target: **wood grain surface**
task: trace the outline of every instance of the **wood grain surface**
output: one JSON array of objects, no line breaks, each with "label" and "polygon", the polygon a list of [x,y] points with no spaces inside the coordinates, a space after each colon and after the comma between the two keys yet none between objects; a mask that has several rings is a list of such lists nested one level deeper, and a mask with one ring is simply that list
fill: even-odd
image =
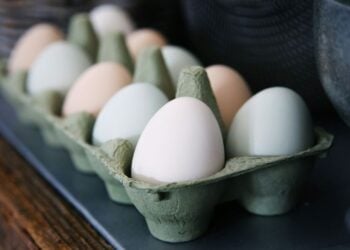
[{"label": "wood grain surface", "polygon": [[67,203],[63,199],[43,178],[36,173],[33,169],[4,139],[0,137],[0,249],[85,249],[112,249],[110,245]]}]

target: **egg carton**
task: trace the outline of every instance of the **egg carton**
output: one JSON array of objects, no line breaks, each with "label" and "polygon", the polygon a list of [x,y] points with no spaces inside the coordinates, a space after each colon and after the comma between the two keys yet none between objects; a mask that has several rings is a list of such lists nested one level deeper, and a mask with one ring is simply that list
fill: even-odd
[{"label": "egg carton", "polygon": [[[212,176],[198,180],[160,185],[153,185],[130,178],[130,168],[134,150],[131,143],[124,139],[115,139],[98,146],[91,145],[91,135],[95,120],[92,115],[83,112],[64,117],[60,116],[64,97],[59,92],[47,91],[33,97],[26,93],[26,72],[18,72],[11,75],[0,74],[0,86],[8,100],[14,107],[21,122],[39,127],[47,145],[65,148],[69,153],[77,170],[89,174],[97,174],[104,182],[110,198],[115,202],[134,205],[145,218],[149,229],[153,236],[166,242],[181,242],[195,239],[205,232],[211,219],[215,206],[226,201],[238,200],[246,210],[258,215],[274,215],[286,213],[295,206],[316,158],[325,154],[332,144],[333,136],[319,128],[315,129],[317,140],[313,147],[293,155],[267,157],[237,157],[227,160],[224,168]],[[98,61],[117,61],[133,72],[134,65],[125,44],[125,38],[120,34],[112,34],[101,41],[98,45],[86,15],[76,15],[72,20],[68,34],[69,41],[79,46]],[[137,59],[134,76],[134,82],[148,82],[160,88],[170,99],[174,97],[174,91],[170,76],[159,48],[149,47]],[[196,98],[207,104],[215,115],[220,126],[223,138],[225,138],[225,129],[205,70],[199,66],[183,70],[177,86],[176,97],[187,96]],[[0,69],[4,69],[4,64],[0,64]]]},{"label": "egg carton", "polygon": [[[133,152],[133,146],[129,141],[121,139],[112,140],[100,146],[93,146],[90,142],[94,119],[90,114],[84,113],[74,114],[64,118],[58,116],[62,103],[62,96],[56,92],[49,91],[34,97],[28,95],[25,91],[26,72],[20,72],[9,76],[2,78],[1,87],[23,122],[33,124],[39,127],[47,143],[54,146],[60,146],[66,148],[70,154],[74,163],[78,170],[87,173],[96,173],[104,182],[110,198],[114,201],[125,204],[133,204],[144,217],[152,235],[161,240],[169,242],[182,242],[195,239],[205,232],[210,222],[215,206],[224,202],[236,200],[249,212],[259,215],[276,215],[288,212],[296,205],[316,158],[324,155],[332,145],[333,137],[321,128],[315,128],[316,142],[314,146],[296,154],[283,156],[237,157],[227,160],[224,168],[212,176],[198,180],[159,185],[154,185],[133,179],[130,175],[130,169]],[[184,71],[178,84],[177,96],[191,96],[199,99],[206,103],[211,108],[221,124],[217,106],[206,75],[204,69],[196,67]],[[150,60],[146,60],[148,69],[143,71],[154,77],[154,69],[150,68]],[[221,127],[224,136],[226,131]],[[156,72],[161,73],[158,67]]]}]

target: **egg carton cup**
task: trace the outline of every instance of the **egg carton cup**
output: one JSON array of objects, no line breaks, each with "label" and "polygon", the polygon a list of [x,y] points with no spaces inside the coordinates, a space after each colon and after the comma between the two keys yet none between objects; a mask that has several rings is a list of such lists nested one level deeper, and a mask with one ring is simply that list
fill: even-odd
[{"label": "egg carton cup", "polygon": [[80,172],[97,174],[103,181],[110,199],[120,204],[132,204],[122,184],[109,173],[109,169],[105,166],[110,165],[124,167],[124,165],[130,165],[131,163],[133,147],[131,143],[126,140],[120,139],[111,140],[99,146],[91,145],[90,140],[91,131],[94,123],[94,119],[89,113],[77,113],[64,118],[50,117],[56,120],[54,132],[56,137],[61,141],[61,145],[68,150],[76,167]]},{"label": "egg carton cup", "polygon": [[[22,103],[19,97],[18,93],[22,91],[25,87],[25,86],[21,84],[25,81],[26,77],[26,72],[21,72],[14,74],[10,76],[5,76],[5,73],[2,71],[0,74],[0,84],[2,92],[7,101],[15,108],[22,123],[29,124],[31,123],[29,119],[25,119],[28,117],[23,113],[23,120],[22,118],[22,114],[20,114],[23,109],[22,107]],[[2,65],[1,65],[0,67],[6,67]]]}]

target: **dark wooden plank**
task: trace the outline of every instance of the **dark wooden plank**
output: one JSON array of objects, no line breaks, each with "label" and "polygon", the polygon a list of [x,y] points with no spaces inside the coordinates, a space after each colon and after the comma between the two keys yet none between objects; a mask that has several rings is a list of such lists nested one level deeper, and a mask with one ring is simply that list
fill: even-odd
[{"label": "dark wooden plank", "polygon": [[9,249],[111,249],[104,239],[71,207],[26,163],[24,159],[7,144],[4,139],[0,138],[0,248]]}]

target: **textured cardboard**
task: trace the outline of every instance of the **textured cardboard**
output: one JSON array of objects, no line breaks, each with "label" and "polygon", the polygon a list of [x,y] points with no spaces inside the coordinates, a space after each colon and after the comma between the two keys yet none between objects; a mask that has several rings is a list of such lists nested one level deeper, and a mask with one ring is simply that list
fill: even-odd
[{"label": "textured cardboard", "polygon": [[96,147],[90,146],[86,147],[86,153],[90,161],[90,162],[98,176],[104,181],[107,191],[111,199],[116,202],[124,204],[132,204],[123,186],[120,181],[113,177],[114,176],[110,173],[110,169],[128,168],[131,164],[132,157],[133,153],[133,147],[131,143],[126,140],[116,139],[117,140],[112,140],[104,144],[100,147]]},{"label": "textured cardboard", "polygon": [[72,43],[83,49],[90,57],[91,61],[95,61],[96,59],[98,47],[98,39],[90,21],[88,14],[75,14],[70,20],[68,29],[68,33],[67,40]]},{"label": "textured cardboard", "polygon": [[152,46],[142,50],[141,54],[138,56],[136,66],[133,82],[144,82],[153,84],[163,91],[167,96],[170,99],[174,98],[175,91],[172,83],[170,75],[159,47]]},{"label": "textured cardboard", "polygon": [[61,123],[57,123],[57,125],[55,129],[55,133],[61,138],[63,144],[68,150],[74,163],[78,170],[84,173],[95,173],[93,168],[89,160],[86,155],[85,149],[83,145],[90,143],[91,136],[93,125],[95,120],[92,115],[88,113],[83,112],[81,113],[73,114],[61,120]]},{"label": "textured cardboard", "polygon": [[125,66],[129,71],[132,76],[134,69],[134,65],[133,60],[131,56],[127,47],[124,35],[121,33],[108,33],[101,38],[97,61],[100,62],[112,62],[119,63]]}]

